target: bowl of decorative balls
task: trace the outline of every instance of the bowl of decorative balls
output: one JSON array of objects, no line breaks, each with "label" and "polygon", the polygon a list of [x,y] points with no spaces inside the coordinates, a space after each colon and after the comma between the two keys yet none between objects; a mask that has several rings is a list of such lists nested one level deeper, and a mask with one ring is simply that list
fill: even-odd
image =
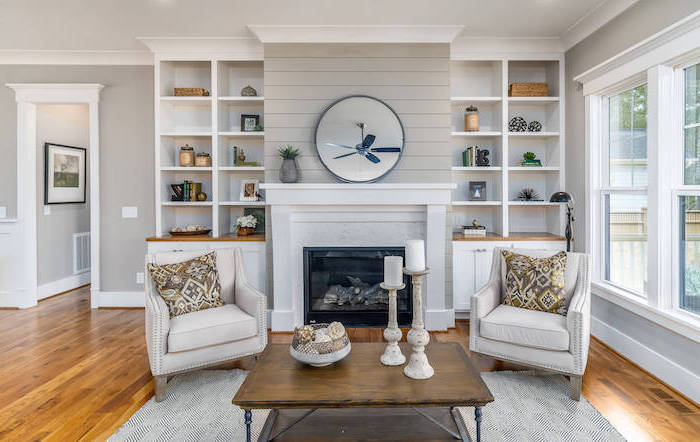
[{"label": "bowl of decorative balls", "polygon": [[305,325],[299,328],[296,328],[290,349],[290,355],[300,362],[316,367],[321,367],[326,366],[343,359],[350,353],[351,345],[346,333],[344,326],[339,322],[333,322],[329,324],[324,323]]}]

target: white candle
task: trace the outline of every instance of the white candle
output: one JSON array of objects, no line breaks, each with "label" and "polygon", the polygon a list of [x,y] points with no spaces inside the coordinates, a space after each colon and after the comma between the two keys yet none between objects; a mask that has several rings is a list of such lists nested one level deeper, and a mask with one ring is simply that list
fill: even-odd
[{"label": "white candle", "polygon": [[403,275],[402,271],[403,263],[403,258],[400,256],[384,256],[384,283],[388,286],[400,286],[403,282]]},{"label": "white candle", "polygon": [[407,240],[405,249],[406,255],[406,269],[410,271],[421,271],[425,270],[425,248],[423,240]]}]

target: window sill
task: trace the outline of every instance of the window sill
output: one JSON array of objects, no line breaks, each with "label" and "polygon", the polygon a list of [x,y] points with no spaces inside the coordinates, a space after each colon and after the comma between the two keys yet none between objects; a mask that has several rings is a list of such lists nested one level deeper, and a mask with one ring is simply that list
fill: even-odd
[{"label": "window sill", "polygon": [[700,320],[693,318],[688,314],[680,312],[659,310],[647,304],[646,299],[634,295],[616,287],[601,281],[592,282],[592,294],[613,303],[661,326],[692,340],[697,343],[700,343]]}]

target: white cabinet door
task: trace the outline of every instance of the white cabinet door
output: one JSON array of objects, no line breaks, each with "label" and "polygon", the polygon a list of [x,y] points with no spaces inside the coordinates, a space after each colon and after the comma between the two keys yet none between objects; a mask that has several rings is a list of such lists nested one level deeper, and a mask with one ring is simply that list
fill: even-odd
[{"label": "white cabinet door", "polygon": [[475,254],[473,249],[464,247],[462,244],[453,244],[453,306],[455,310],[462,311],[469,310],[470,299],[474,292],[474,264]]},{"label": "white cabinet door", "polygon": [[487,284],[490,277],[490,273],[495,245],[485,245],[482,247],[475,253],[474,268],[474,282],[475,292],[477,292]]}]

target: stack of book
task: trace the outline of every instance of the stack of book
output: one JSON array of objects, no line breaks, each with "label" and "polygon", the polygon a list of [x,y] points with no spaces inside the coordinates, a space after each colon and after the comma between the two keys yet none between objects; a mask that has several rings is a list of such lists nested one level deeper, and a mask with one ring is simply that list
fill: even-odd
[{"label": "stack of book", "polygon": [[479,149],[478,146],[470,146],[462,153],[463,167],[472,167],[479,166],[477,163],[477,159],[479,152],[483,150],[488,150],[486,149]]},{"label": "stack of book", "polygon": [[485,237],[486,235],[486,227],[484,226],[475,226],[471,225],[473,226],[463,226],[463,235],[466,237]]},{"label": "stack of book", "polygon": [[538,159],[531,160],[523,159],[520,164],[521,166],[528,167],[542,167],[542,162]]}]

